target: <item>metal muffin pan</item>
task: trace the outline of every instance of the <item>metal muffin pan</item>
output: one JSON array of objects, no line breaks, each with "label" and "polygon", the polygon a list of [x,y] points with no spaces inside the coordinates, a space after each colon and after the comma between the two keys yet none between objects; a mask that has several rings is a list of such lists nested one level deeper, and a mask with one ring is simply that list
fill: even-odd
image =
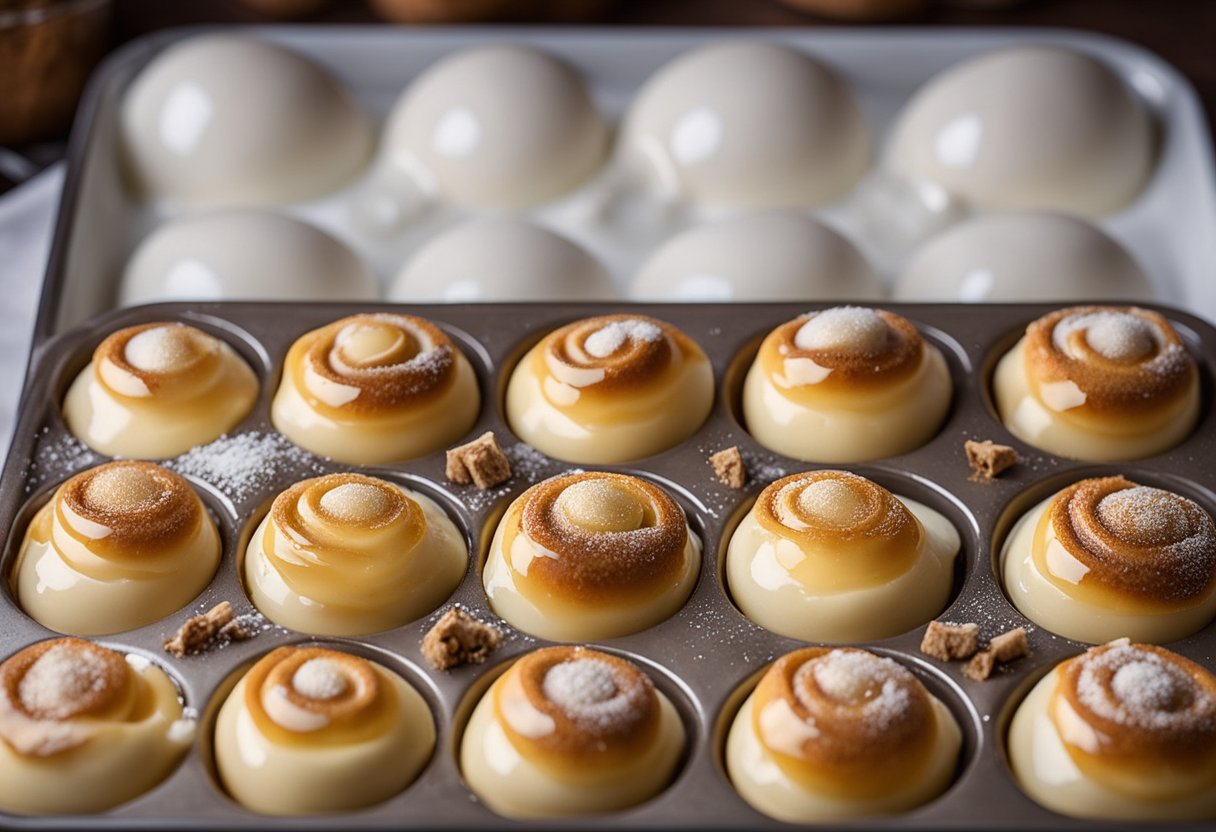
[{"label": "metal muffin pan", "polygon": [[[506,43],[533,45],[568,63],[584,76],[595,102],[611,123],[618,123],[637,90],[655,71],[679,55],[710,43],[743,39],[776,41],[804,51],[832,66],[855,93],[878,153],[900,108],[937,72],[986,52],[1011,46],[1056,45],[1095,56],[1118,73],[1147,105],[1158,127],[1158,164],[1141,194],[1123,209],[1096,222],[1132,252],[1161,294],[1162,302],[1189,308],[1216,322],[1216,286],[1209,274],[1216,257],[1216,181],[1211,140],[1200,102],[1189,82],[1169,64],[1136,45],[1092,33],[1049,29],[798,29],[451,27],[254,26],[222,29],[288,47],[314,60],[334,73],[373,117],[380,120],[411,81],[440,58],[467,47]],[[138,198],[123,181],[118,125],[122,97],[142,69],[159,53],[184,39],[214,30],[198,27],[167,31],[138,39],[112,55],[94,77],[80,109],[69,152],[69,164],[36,331],[38,341],[114,306],[123,269],[134,248],[159,222],[188,212]],[[327,229],[370,260],[384,286],[419,246],[468,212],[439,211],[387,238],[360,233],[348,216],[357,182],[317,200],[276,207]],[[583,189],[568,198],[520,213],[582,242],[604,262],[622,290],[656,242],[603,233],[579,199]],[[813,212],[863,247],[846,197]],[[693,225],[717,218],[714,211],[695,211],[684,220]],[[664,240],[687,226],[680,220],[662,231]]]},{"label": "metal muffin pan", "polygon": [[[0,594],[0,658],[52,635],[17,607],[7,581],[29,519],[66,477],[105,460],[86,450],[68,433],[60,413],[61,397],[103,336],[136,323],[177,319],[203,328],[230,342],[259,373],[262,388],[253,412],[231,433],[276,436],[267,415],[289,344],[306,331],[359,311],[388,310],[422,315],[438,323],[466,353],[479,376],[484,404],[470,437],[492,429],[514,462],[516,477],[487,492],[446,483],[442,451],[403,464],[353,469],[293,449],[266,459],[255,487],[227,494],[211,480],[190,477],[219,523],[225,547],[218,575],[187,609],[141,629],[99,639],[101,643],[148,656],[170,672],[201,719],[197,741],[182,765],[160,787],[108,813],[80,818],[0,817],[0,825],[15,828],[205,828],[386,828],[787,829],[753,810],[733,790],[720,762],[725,728],[756,676],[772,659],[803,644],[771,633],[745,619],[728,598],[720,569],[728,536],[762,487],[788,473],[817,468],[767,451],[752,440],[738,418],[741,381],[764,333],[809,308],[793,304],[719,305],[558,305],[412,306],[233,303],[204,305],[166,304],[113,311],[37,346],[14,443],[0,482],[3,590]],[[639,661],[675,702],[688,728],[688,754],[673,784],[656,798],[625,813],[520,825],[492,814],[461,783],[456,752],[463,723],[478,694],[514,656],[548,642],[512,631],[487,664],[438,673],[424,663],[418,646],[435,615],[380,634],[354,639],[317,639],[374,657],[406,676],[425,696],[438,726],[438,745],[430,763],[413,786],[381,805],[349,815],[296,819],[269,818],[244,810],[221,792],[209,760],[213,713],[238,671],[276,646],[311,640],[274,626],[248,641],[180,660],[163,653],[161,643],[188,615],[229,599],[240,614],[254,610],[237,574],[246,539],[274,496],[296,480],[323,472],[355,469],[408,484],[436,498],[463,530],[472,548],[471,568],[441,610],[456,603],[492,621],[479,573],[495,524],[509,501],[534,482],[576,467],[543,457],[514,437],[502,414],[504,383],[523,350],[549,331],[574,319],[612,312],[644,313],[673,323],[699,342],[712,360],[718,389],[712,414],[693,437],[670,451],[626,465],[597,467],[645,475],[671,490],[705,544],[702,570],[690,600],[672,619],[635,635],[595,643]],[[1210,459],[1216,458],[1216,414],[1211,407],[1216,328],[1185,312],[1163,309],[1202,367],[1203,411],[1198,428],[1180,446],[1155,458],[1121,465],[1092,465],[1044,454],[1011,437],[995,416],[988,395],[991,368],[1029,322],[1055,307],[1043,305],[965,306],[891,304],[886,307],[911,319],[946,354],[956,393],[946,423],[929,444],[901,456],[845,467],[944,512],[959,529],[963,545],[946,620],[979,622],[985,639],[1016,625],[1028,626],[1033,653],[980,684],[963,677],[960,663],[943,665],[918,653],[924,627],[864,646],[902,661],[953,709],[966,737],[956,780],[944,795],[913,812],[857,822],[866,829],[1018,828],[1091,830],[1141,827],[1071,820],[1038,807],[1016,787],[1005,761],[1002,738],[1012,709],[1033,680],[1086,646],[1034,627],[1012,607],[1001,590],[993,563],[1015,517],[1054,490],[1085,476],[1122,473],[1137,481],[1177,489],[1216,514]],[[1023,460],[994,483],[973,483],[961,446],[968,437],[1014,444]],[[718,484],[706,459],[710,452],[738,444],[751,475],[744,492]],[[1216,670],[1216,624],[1169,647]]]}]

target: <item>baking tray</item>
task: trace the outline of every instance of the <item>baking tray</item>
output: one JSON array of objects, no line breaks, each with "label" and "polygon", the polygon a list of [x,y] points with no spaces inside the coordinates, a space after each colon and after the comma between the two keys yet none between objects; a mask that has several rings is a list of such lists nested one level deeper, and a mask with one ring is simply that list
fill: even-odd
[{"label": "baking tray", "polygon": [[[1216,253],[1216,176],[1207,124],[1194,89],[1174,68],[1141,47],[1097,34],[1046,29],[790,29],[537,28],[270,26],[222,29],[288,46],[329,68],[375,118],[382,119],[398,95],[419,72],[450,52],[475,45],[508,42],[534,45],[568,62],[583,74],[599,107],[616,123],[638,87],[657,69],[686,51],[711,42],[743,38],[778,41],[809,52],[834,67],[854,91],[879,147],[898,110],[921,85],[945,68],[989,50],[1013,45],[1056,44],[1092,54],[1119,73],[1148,105],[1159,127],[1159,163],[1141,195],[1125,209],[1097,222],[1135,255],[1159,290],[1161,299],[1216,321],[1216,282],[1209,279]],[[146,203],[131,195],[123,183],[117,140],[117,116],[121,97],[139,71],[159,52],[182,39],[213,30],[189,27],[140,38],[111,56],[95,76],[82,103],[69,150],[69,167],[35,334],[38,341],[113,306],[123,266],[136,245],[157,223],[180,212],[168,206]],[[425,239],[464,214],[444,210],[389,239],[369,237],[353,227],[347,210],[357,183],[326,198],[282,207],[336,234],[369,259],[384,285]],[[581,241],[607,265],[622,290],[654,242],[632,244],[589,225],[578,193],[525,215]],[[845,198],[815,213],[860,243]],[[687,224],[712,219],[712,212],[691,212]]]},{"label": "baking tray", "polygon": [[[547,643],[512,631],[487,665],[435,672],[420,658],[420,639],[436,616],[360,639],[324,639],[376,657],[414,682],[431,706],[438,726],[438,749],[419,779],[403,793],[367,811],[319,818],[279,819],[251,814],[223,795],[210,769],[208,736],[215,703],[234,673],[276,646],[307,640],[280,627],[202,656],[176,659],[161,651],[161,642],[190,614],[229,599],[240,614],[253,610],[237,575],[244,538],[276,493],[301,477],[350,468],[297,451],[266,459],[261,479],[251,487],[226,493],[205,478],[191,477],[221,526],[223,560],[215,580],[188,609],[144,628],[99,640],[108,645],[149,656],[178,679],[187,704],[201,714],[200,738],[176,772],[153,791],[108,813],[76,819],[0,817],[0,825],[16,828],[373,828],[788,829],[754,811],[735,794],[720,764],[724,729],[755,675],[773,658],[802,645],[750,623],[730,602],[720,574],[725,541],[762,486],[787,473],[817,468],[764,450],[749,437],[738,419],[741,382],[761,339],[771,328],[812,307],[799,304],[693,305],[514,304],[436,307],[314,304],[229,303],[201,305],[169,304],[112,311],[38,345],[11,454],[0,481],[0,531],[6,577],[30,517],[65,477],[102,461],[67,434],[59,409],[64,392],[104,336],[123,326],[175,319],[206,329],[231,343],[258,372],[262,384],[258,402],[234,434],[273,435],[268,408],[290,343],[303,332],[356,312],[378,310],[423,314],[443,327],[468,356],[480,379],[484,407],[469,436],[492,429],[516,464],[514,480],[488,492],[445,484],[443,452],[398,465],[361,468],[369,473],[406,483],[436,498],[464,531],[473,553],[469,570],[450,600],[491,621],[479,571],[494,523],[509,501],[537,480],[571,469],[521,445],[504,422],[502,403],[507,375],[525,348],[559,325],[588,315],[618,312],[649,314],[679,326],[706,349],[719,386],[711,416],[692,438],[670,451],[627,465],[601,467],[643,475],[661,483],[678,498],[705,544],[703,568],[691,598],[672,619],[638,634],[595,643],[641,662],[676,704],[689,730],[688,756],[671,788],[641,807],[605,816],[521,824],[496,817],[462,785],[457,764],[458,735],[472,699],[514,655]],[[1216,514],[1212,460],[1216,455],[1216,416],[1211,405],[1216,329],[1191,314],[1164,309],[1202,368],[1203,409],[1199,426],[1183,444],[1149,460],[1117,465],[1082,464],[1037,451],[1012,437],[995,417],[988,393],[992,366],[1031,321],[1053,308],[1045,305],[966,306],[890,304],[887,308],[911,318],[946,357],[956,390],[949,416],[934,440],[910,453],[848,468],[943,512],[961,532],[962,550],[946,620],[979,622],[985,639],[1017,625],[1028,626],[1033,653],[983,683],[968,680],[958,664],[943,665],[918,653],[923,628],[863,646],[900,659],[952,708],[966,738],[956,781],[943,796],[914,812],[855,823],[865,829],[1136,829],[1144,826],[1070,820],[1037,806],[1017,788],[1008,771],[1001,741],[1014,704],[1053,665],[1085,647],[1032,626],[1006,600],[995,577],[995,554],[1014,519],[1050,493],[1084,476],[1123,474],[1139,482],[1179,490]],[[973,483],[962,449],[965,438],[992,439],[1018,448],[1022,462],[994,483]],[[0,596],[0,657],[52,635],[17,609],[6,581]],[[706,459],[710,452],[738,444],[752,476],[742,493],[718,484]],[[1216,636],[1215,624],[1169,647],[1213,670]]]}]

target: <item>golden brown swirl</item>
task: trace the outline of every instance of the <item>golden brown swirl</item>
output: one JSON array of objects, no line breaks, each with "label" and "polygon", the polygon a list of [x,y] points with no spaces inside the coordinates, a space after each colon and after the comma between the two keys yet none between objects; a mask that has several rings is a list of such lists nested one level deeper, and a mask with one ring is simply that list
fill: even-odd
[{"label": "golden brown swirl", "polygon": [[544,359],[551,374],[559,381],[581,390],[592,389],[606,393],[623,388],[644,385],[662,375],[672,360],[675,344],[692,344],[689,339],[672,326],[648,317],[622,314],[590,318],[575,322],[553,332],[544,339]]},{"label": "golden brown swirl", "polygon": [[1112,592],[1145,603],[1164,606],[1187,605],[1208,594],[1216,580],[1216,526],[1206,511],[1189,499],[1166,490],[1140,486],[1120,476],[1082,480],[1057,494],[1041,522],[1040,539],[1048,532],[1044,525],[1049,523],[1056,540],[1085,570],[1078,583],[1064,581],[1047,561],[1054,556],[1049,545],[1036,545],[1033,552],[1041,573],[1072,594],[1090,592]]},{"label": "golden brown swirl", "polygon": [[1067,308],[1049,313],[1028,326],[1024,341],[1025,361],[1032,389],[1049,404],[1059,396],[1046,386],[1071,382],[1077,389],[1065,407],[1053,406],[1053,410],[1067,409],[1071,414],[1087,413],[1097,416],[1132,416],[1174,406],[1197,382],[1197,366],[1174,329],[1161,314],[1136,307],[1087,306]]},{"label": "golden brown swirl", "polygon": [[1126,639],[1094,648],[1061,664],[1051,709],[1052,717],[1069,753],[1081,769],[1136,793],[1148,787],[1154,778],[1142,775],[1162,768],[1210,775],[1216,772],[1216,676],[1194,662],[1158,646],[1129,643]]},{"label": "golden brown swirl", "polygon": [[92,362],[76,376],[63,401],[63,417],[72,433],[92,449],[108,456],[160,459],[176,456],[195,446],[210,442],[238,424],[248,413],[257,397],[258,381],[253,369],[227,344],[202,330],[176,322],[157,322],[125,328],[107,337],[95,350]]},{"label": "golden brown swirl", "polygon": [[377,414],[422,404],[442,395],[454,382],[456,350],[448,336],[426,319],[386,312],[350,316],[305,334],[294,343],[287,356],[286,366],[309,405],[332,418],[339,414]]},{"label": "golden brown swirl", "polygon": [[79,746],[90,738],[87,722],[112,716],[131,700],[130,672],[125,657],[114,651],[76,638],[61,638],[41,642],[19,652],[0,664],[0,738],[19,754],[34,757],[49,757]]},{"label": "golden brown swirl", "polygon": [[[12,656],[0,665],[0,689],[4,698],[4,705],[32,719],[54,721],[62,721],[84,716],[97,716],[109,710],[123,697],[128,680],[128,665],[121,654],[84,640],[73,638],[61,638],[45,641],[28,647]],[[53,666],[45,667],[39,663],[44,659]]]},{"label": "golden brown swirl", "polygon": [[186,480],[176,473],[149,462],[123,460],[107,463],[77,474],[59,488],[54,501],[54,516],[45,518],[51,524],[50,537],[70,538],[75,545],[60,546],[60,555],[80,571],[90,575],[96,572],[95,564],[72,556],[76,545],[83,545],[90,554],[111,563],[138,570],[173,552],[196,535],[200,524],[208,521],[201,501]]},{"label": "golden brown swirl", "polygon": [[293,592],[328,605],[347,606],[354,597],[369,607],[387,606],[402,590],[402,583],[410,570],[411,561],[406,555],[420,542],[428,525],[421,507],[398,487],[386,481],[354,473],[333,474],[301,481],[281,493],[274,501],[259,548]]},{"label": "golden brown swirl", "polygon": [[221,342],[201,330],[178,322],[155,322],[124,328],[110,335],[97,347],[94,356],[98,379],[113,393],[123,396],[150,396],[169,401],[184,397],[194,397],[209,386],[212,377],[222,369]]},{"label": "golden brown swirl", "polygon": [[885,771],[892,777],[920,768],[931,752],[938,733],[928,691],[907,669],[895,662],[855,648],[803,648],[783,656],[766,671],[754,693],[752,717],[756,737],[786,775],[807,789],[857,797],[881,794],[888,784],[885,777],[876,777],[874,772]]},{"label": "golden brown swirl", "polygon": [[908,379],[920,368],[925,347],[923,337],[911,322],[899,315],[885,310],[856,307],[836,307],[822,312],[803,315],[776,328],[765,338],[760,355],[769,377],[784,379],[786,387],[798,387],[813,379],[816,391],[822,393],[838,390],[855,390],[886,386]]},{"label": "golden brown swirl", "polygon": [[[788,476],[771,484],[760,493],[753,513],[760,527],[780,538],[794,542],[807,553],[815,555],[815,563],[807,565],[820,573],[815,583],[826,589],[841,591],[881,583],[906,572],[916,560],[923,531],[920,524],[903,503],[890,492],[872,481],[846,471],[820,470]],[[823,581],[829,574],[835,577],[827,585]]]},{"label": "golden brown swirl", "polygon": [[375,668],[366,659],[343,652],[317,647],[280,647],[265,656],[250,669],[244,678],[244,704],[261,734],[274,743],[312,747],[356,743],[376,738],[385,732],[396,717],[396,699],[392,686],[384,684]]},{"label": "golden brown swirl", "polygon": [[558,768],[573,765],[581,767],[608,766],[625,763],[653,743],[659,729],[660,715],[659,703],[651,679],[628,660],[582,647],[550,647],[529,653],[515,663],[495,687],[494,711],[505,733],[521,755],[538,764]]},{"label": "golden brown swirl", "polygon": [[505,519],[503,550],[510,553],[516,534],[523,533],[534,545],[558,556],[536,557],[530,561],[526,575],[514,578],[567,598],[605,601],[632,600],[658,593],[671,586],[685,569],[685,548],[688,541],[688,528],[682,508],[663,489],[641,478],[606,472],[585,472],[555,477],[532,486],[515,505],[513,515]]}]

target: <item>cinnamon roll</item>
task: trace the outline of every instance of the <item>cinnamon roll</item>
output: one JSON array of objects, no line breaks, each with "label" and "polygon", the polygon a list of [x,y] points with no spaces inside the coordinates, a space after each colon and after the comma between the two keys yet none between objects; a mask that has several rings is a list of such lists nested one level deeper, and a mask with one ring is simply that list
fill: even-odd
[{"label": "cinnamon roll", "polygon": [[1216,616],[1216,527],[1211,516],[1195,502],[1171,491],[1139,485],[1120,476],[1086,479],[1056,493],[1023,516],[1014,526],[1002,550],[1002,568],[1006,590],[1017,608],[1036,623],[1058,635],[1097,644],[1125,635],[1137,640],[1159,643],[1179,639],[1198,631]]},{"label": "cinnamon roll", "polygon": [[530,634],[554,640],[575,641],[610,638],[637,632],[667,619],[681,607],[690,594],[700,571],[701,543],[691,530],[679,504],[659,486],[640,478],[607,472],[584,472],[555,477],[533,486],[510,505],[492,539],[482,579],[493,610],[514,626]]},{"label": "cinnamon roll", "polygon": [[766,815],[791,823],[813,823],[900,812],[922,805],[942,793],[952,780],[961,746],[961,732],[950,711],[901,664],[860,649],[807,647],[782,656],[766,672],[733,721],[726,741],[726,767],[734,787],[749,804]]},{"label": "cinnamon roll", "polygon": [[800,640],[836,643],[887,638],[923,624],[944,609],[952,585],[954,560],[960,549],[960,536],[948,519],[922,503],[895,495],[870,480],[844,471],[822,470],[788,476],[767,486],[729,539],[725,566],[728,588],[743,614],[770,630]]},{"label": "cinnamon roll", "polygon": [[465,782],[494,812],[517,819],[569,817],[622,810],[655,796],[670,783],[685,746],[685,729],[673,705],[638,666],[622,658],[582,647],[550,647],[526,654],[497,679],[476,705],[460,744],[460,763]]},{"label": "cinnamon roll", "polygon": [[139,656],[122,654],[76,638],[60,638],[35,644],[9,657],[0,667],[0,811],[25,814],[77,814],[101,812],[143,794],[166,778],[191,746],[195,722],[185,717],[177,688],[164,671]]},{"label": "cinnamon roll", "polygon": [[1183,440],[1193,429],[1199,414],[1199,378],[1196,365],[1174,328],[1159,313],[1135,307],[1088,306],[1063,309],[1048,314],[1029,325],[1023,338],[998,363],[994,378],[994,397],[1001,420],[1012,434],[1033,446],[1061,456],[1097,462],[1139,459],[1168,450]]},{"label": "cinnamon roll", "polygon": [[13,593],[28,615],[50,629],[76,635],[109,634],[145,626],[184,607],[209,584],[220,562],[221,542],[216,525],[189,483],[176,473],[146,461],[115,461],[81,472],[61,485],[49,502],[36,513],[26,531],[12,574]]},{"label": "cinnamon roll", "polygon": [[743,409],[747,429],[759,443],[776,452],[801,460],[834,463],[855,462],[900,454],[915,449],[933,437],[944,420],[951,401],[952,383],[942,352],[926,342],[914,325],[903,317],[884,310],[846,306],[805,314],[774,329],[764,340],[744,382]]},{"label": "cinnamon roll", "polygon": [[322,635],[360,635],[393,628],[431,612],[452,592],[464,574],[469,556],[464,538],[442,508],[425,495],[387,481],[352,473],[341,473],[301,481],[279,494],[248,543],[243,568],[247,588],[256,607],[273,622],[300,632]]},{"label": "cinnamon roll", "polygon": [[526,354],[511,374],[506,393],[506,416],[515,434],[550,457],[580,464],[612,464],[638,459],[670,448],[692,435],[708,416],[713,402],[713,372],[707,356],[693,340],[671,325],[644,316],[620,314],[583,319],[550,333]]},{"label": "cinnamon roll", "polygon": [[430,710],[421,695],[399,675],[374,662],[345,652],[317,647],[280,647],[259,660],[240,680],[221,706],[216,722],[214,744],[216,766],[225,790],[238,802],[254,811],[276,815],[303,815],[355,810],[386,800],[412,783],[432,755],[437,737]]},{"label": "cinnamon roll", "polygon": [[309,451],[349,464],[376,465],[416,458],[441,449],[466,433],[476,420],[480,405],[478,382],[470,363],[442,330],[423,318],[387,313],[353,315],[309,332],[297,339],[286,356],[281,383],[272,402],[271,419],[277,430]]},{"label": "cinnamon roll", "polygon": [[1216,675],[1170,650],[1120,639],[1060,663],[1034,687],[1013,715],[1008,734],[1009,761],[1016,778],[1028,795],[1043,806],[1065,815],[1114,821],[1210,821],[1216,817]]},{"label": "cinnamon roll", "polygon": [[252,369],[225,342],[194,327],[172,321],[131,326],[109,335],[95,350],[92,361],[76,376],[63,402],[63,416],[71,432],[86,445],[103,455],[153,459],[169,458],[216,439],[239,423],[249,412],[258,394],[258,381]]}]

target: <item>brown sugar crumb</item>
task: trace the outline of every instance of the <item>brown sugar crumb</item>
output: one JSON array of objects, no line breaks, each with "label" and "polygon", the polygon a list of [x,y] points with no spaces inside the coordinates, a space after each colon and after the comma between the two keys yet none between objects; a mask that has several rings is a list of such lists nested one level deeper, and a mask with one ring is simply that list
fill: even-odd
[{"label": "brown sugar crumb", "polygon": [[956,624],[939,621],[931,621],[920,644],[920,651],[941,661],[949,661],[971,658],[979,649],[979,626],[975,623]]},{"label": "brown sugar crumb", "polygon": [[972,470],[972,480],[984,482],[993,480],[1006,470],[1018,462],[1019,458],[1017,451],[1009,446],[997,444],[989,440],[980,441],[966,440],[964,447],[968,462]]},{"label": "brown sugar crumb", "polygon": [[964,666],[963,671],[966,676],[976,681],[983,681],[989,678],[998,663],[1008,663],[1028,655],[1030,651],[1025,628],[1019,627],[992,638],[987,649],[977,654]]},{"label": "brown sugar crumb", "polygon": [[206,612],[189,618],[172,638],[165,640],[163,646],[166,652],[178,657],[199,653],[223,642],[244,640],[254,635],[236,617],[229,601],[222,601]]},{"label": "brown sugar crumb", "polygon": [[735,490],[743,488],[747,478],[746,468],[741,454],[736,445],[710,455],[708,460],[718,480],[725,485]]},{"label": "brown sugar crumb", "polygon": [[511,478],[512,474],[509,461],[497,442],[493,432],[487,432],[471,442],[448,450],[446,456],[446,477],[454,483],[463,485],[472,484],[483,491]]},{"label": "brown sugar crumb", "polygon": [[444,613],[423,638],[421,648],[423,656],[437,670],[446,670],[466,664],[479,664],[484,662],[491,652],[500,645],[502,637],[498,629],[480,621],[461,609],[454,607]]}]

